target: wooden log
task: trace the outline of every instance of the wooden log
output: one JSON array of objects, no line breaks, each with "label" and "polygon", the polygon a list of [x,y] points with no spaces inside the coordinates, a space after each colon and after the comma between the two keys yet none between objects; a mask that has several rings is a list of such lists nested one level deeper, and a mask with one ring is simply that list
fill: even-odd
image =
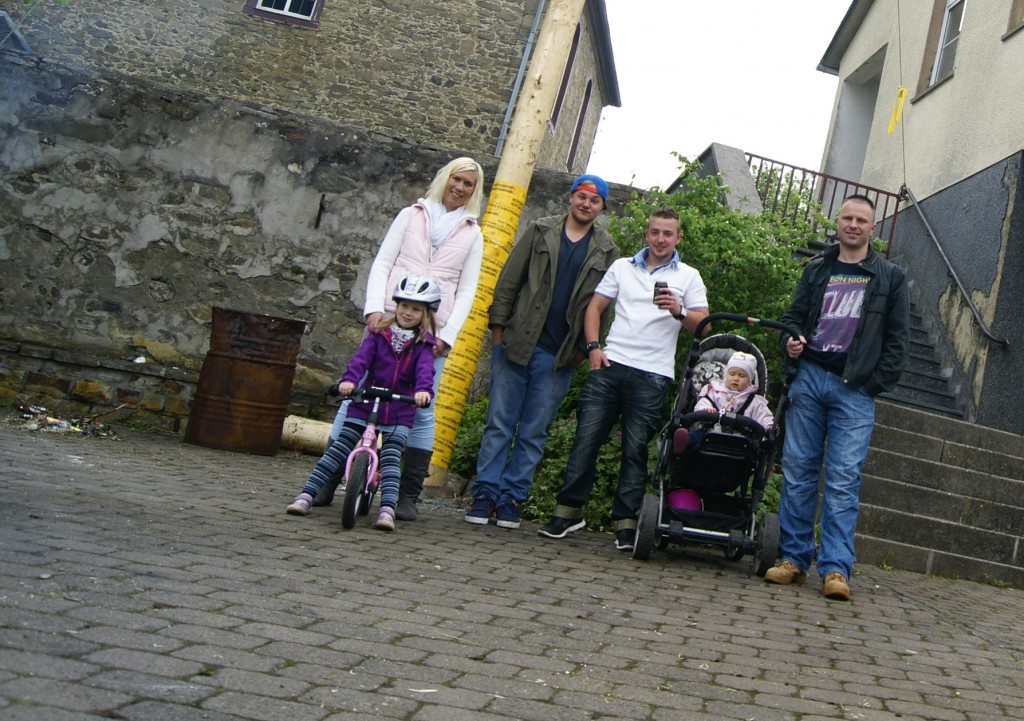
[{"label": "wooden log", "polygon": [[284,420],[282,428],[281,448],[297,450],[315,455],[322,455],[326,450],[330,441],[331,423],[324,422],[293,415],[287,415]]}]

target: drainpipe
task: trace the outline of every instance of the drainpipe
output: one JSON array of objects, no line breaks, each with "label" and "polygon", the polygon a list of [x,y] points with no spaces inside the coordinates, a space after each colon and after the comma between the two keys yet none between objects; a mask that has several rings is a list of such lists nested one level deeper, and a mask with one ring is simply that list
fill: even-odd
[{"label": "drainpipe", "polygon": [[529,59],[544,9],[546,0],[539,0],[527,41],[511,94],[510,101],[505,114],[495,149],[494,156],[500,158],[506,138],[513,113],[518,100],[519,91],[528,66]]}]

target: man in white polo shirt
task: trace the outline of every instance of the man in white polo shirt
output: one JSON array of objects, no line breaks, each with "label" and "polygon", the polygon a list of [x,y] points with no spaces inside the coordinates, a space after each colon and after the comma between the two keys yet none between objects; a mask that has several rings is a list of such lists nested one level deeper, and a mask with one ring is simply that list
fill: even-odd
[{"label": "man in white polo shirt", "polygon": [[[622,456],[618,486],[612,508],[617,550],[631,551],[634,547],[638,514],[645,491],[649,442],[661,425],[665,396],[673,390],[675,381],[675,349],[681,328],[691,331],[709,314],[705,286],[698,271],[680,261],[676,248],[680,240],[678,214],[672,208],[662,208],[650,217],[646,233],[647,247],[633,257],[616,260],[597,287],[587,309],[584,322],[590,372],[584,384],[577,406],[577,432],[552,518],[538,533],[545,538],[562,538],[584,527],[583,507],[595,481],[597,456],[616,422],[621,422]],[[598,339],[601,313],[614,301],[614,319],[602,350]]]}]

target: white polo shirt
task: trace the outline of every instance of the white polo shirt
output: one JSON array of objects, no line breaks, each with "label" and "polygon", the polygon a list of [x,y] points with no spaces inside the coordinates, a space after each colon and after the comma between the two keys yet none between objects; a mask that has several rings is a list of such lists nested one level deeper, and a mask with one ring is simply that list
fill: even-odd
[{"label": "white polo shirt", "polygon": [[611,266],[596,288],[594,292],[614,300],[614,318],[606,340],[604,351],[609,361],[675,379],[675,354],[678,335],[683,326],[669,311],[660,309],[653,301],[654,285],[656,281],[665,281],[684,308],[696,310],[708,309],[706,289],[698,271],[680,261],[677,253],[666,263],[650,271],[646,268],[646,257],[649,249],[645,248],[634,257],[618,259]]}]

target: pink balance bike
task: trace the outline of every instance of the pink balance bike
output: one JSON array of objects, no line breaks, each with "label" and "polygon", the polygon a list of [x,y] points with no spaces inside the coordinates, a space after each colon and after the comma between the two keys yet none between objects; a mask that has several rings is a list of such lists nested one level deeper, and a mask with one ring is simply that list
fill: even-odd
[{"label": "pink balance bike", "polygon": [[373,398],[373,405],[360,441],[348,455],[345,467],[345,493],[342,512],[342,527],[349,530],[354,527],[358,516],[368,515],[380,482],[378,450],[380,442],[377,426],[379,405],[382,400],[398,401],[415,404],[414,397],[394,393],[389,389],[370,387],[355,392],[351,397],[354,403]]}]

